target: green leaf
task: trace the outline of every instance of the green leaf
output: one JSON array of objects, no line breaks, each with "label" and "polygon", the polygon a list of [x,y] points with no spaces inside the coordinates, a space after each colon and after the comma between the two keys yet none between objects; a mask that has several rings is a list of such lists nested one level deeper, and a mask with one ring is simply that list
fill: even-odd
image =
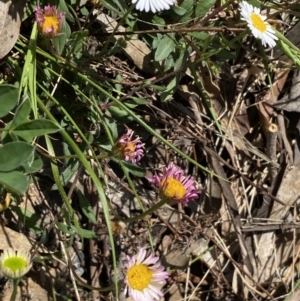
[{"label": "green leaf", "polygon": [[[106,125],[109,129],[112,136],[112,139],[115,141],[118,137],[118,132],[117,128],[116,121],[112,118],[105,117],[104,120],[104,121]],[[107,140],[108,142],[110,141],[108,140]]]},{"label": "green leaf", "polygon": [[158,46],[155,52],[155,61],[160,61],[168,57],[172,51],[173,52],[175,49],[175,43],[174,34],[169,34],[165,36],[159,41],[159,42]]},{"label": "green leaf", "polygon": [[[79,162],[77,159],[75,162],[73,158],[72,162],[70,159],[65,169],[60,175],[59,177],[61,182],[63,186],[66,186],[74,175],[78,170],[79,166]],[[57,190],[58,188],[56,184],[55,183],[52,187],[52,190]]]},{"label": "green leaf", "polygon": [[53,44],[56,51],[59,55],[61,55],[63,51],[69,37],[70,37],[71,31],[71,29],[65,19],[62,24],[61,34],[60,34],[53,38]]},{"label": "green leaf", "polygon": [[69,12],[68,6],[65,1],[66,0],[62,0],[58,1],[58,11],[62,11],[66,13],[66,17],[69,21],[74,22],[75,22],[73,15]]},{"label": "green leaf", "polygon": [[128,113],[122,109],[120,108],[116,105],[111,105],[108,109],[109,112],[117,118],[127,117],[128,115]]},{"label": "green leaf", "polygon": [[178,75],[174,76],[172,80],[170,81],[165,90],[161,95],[160,97],[162,102],[164,102],[168,100],[173,97],[173,96],[177,89],[180,79],[180,74],[176,74]]},{"label": "green leaf", "polygon": [[180,16],[184,16],[185,13],[186,15],[187,10],[185,8],[175,5],[172,7],[172,12],[173,10],[176,14],[176,15]]},{"label": "green leaf", "polygon": [[0,172],[0,185],[2,185],[10,191],[19,194],[24,194],[26,191],[28,187],[29,183],[28,178],[22,173],[18,171],[14,171],[5,173]]},{"label": "green leaf", "polygon": [[58,229],[62,232],[67,234],[74,235],[74,233],[75,233],[73,229],[71,229],[66,225],[65,224],[60,222],[56,222],[56,225]]},{"label": "green leaf", "polygon": [[130,98],[132,102],[133,103],[137,105],[147,105],[148,103],[149,102],[145,99],[144,98],[130,97]]},{"label": "green leaf", "polygon": [[11,205],[10,207],[13,212],[23,221],[26,228],[27,229],[35,232],[36,233],[40,233],[41,231],[42,230],[38,227],[37,223],[39,220],[39,216],[33,212],[25,208],[18,206]]},{"label": "green leaf", "polygon": [[145,175],[145,170],[136,165],[134,165],[128,162],[124,161],[123,160],[123,164],[127,171],[133,175],[139,177],[144,177]]},{"label": "green leaf", "polygon": [[97,224],[97,221],[93,212],[93,209],[91,205],[86,198],[81,192],[80,190],[77,190],[77,194],[79,198],[80,209],[81,207],[82,211],[87,218],[95,224]]},{"label": "green leaf", "polygon": [[28,118],[31,111],[31,104],[30,99],[26,96],[23,101],[18,107],[15,113],[15,115],[11,124],[10,127],[13,128],[25,122],[29,121],[29,119]]},{"label": "green leaf", "polygon": [[13,129],[8,130],[22,138],[27,141],[30,141],[35,137],[44,135],[57,132],[58,131],[62,129],[59,126],[53,122],[49,120],[41,119],[37,120],[34,120],[21,124]]},{"label": "green leaf", "polygon": [[186,13],[179,19],[178,20],[179,22],[183,22],[191,19],[194,12],[194,0],[184,0],[180,6],[180,8],[185,9],[186,11]]},{"label": "green leaf", "polygon": [[205,16],[214,5],[216,1],[217,0],[198,0],[197,5],[196,3],[195,13],[196,17],[201,18]]},{"label": "green leaf", "polygon": [[187,11],[186,9],[179,6],[173,6],[172,9],[178,16],[183,16]]},{"label": "green leaf", "polygon": [[0,85],[0,118],[5,116],[15,107],[17,103],[19,98],[18,93],[19,95],[19,89],[11,85],[6,85],[2,84],[4,85]]},{"label": "green leaf", "polygon": [[80,31],[72,32],[69,39],[69,42],[72,46],[72,51],[75,55],[76,54],[81,51],[82,51],[83,46],[86,42],[87,38],[89,35],[89,34],[88,30],[84,30]]},{"label": "green leaf", "polygon": [[4,145],[0,148],[0,171],[10,171],[15,169],[20,166],[29,159],[29,158],[33,152],[34,147],[25,142],[17,141],[16,142],[12,142]]},{"label": "green leaf", "polygon": [[204,32],[192,32],[190,35],[196,39],[201,41],[205,41],[207,39],[211,37],[212,36],[208,33]]},{"label": "green leaf", "polygon": [[174,65],[174,70],[177,70],[183,66],[183,65],[186,61],[188,57],[188,51],[185,50],[187,49],[185,45],[183,46],[182,44],[182,48],[184,48],[179,51],[179,56]]},{"label": "green leaf", "polygon": [[93,231],[84,229],[80,227],[72,226],[71,227],[80,237],[88,239],[93,239],[97,237],[96,233]]},{"label": "green leaf", "polygon": [[35,159],[30,165],[28,162],[23,163],[22,166],[24,168],[24,172],[27,174],[34,173],[42,169],[43,165],[43,161],[39,158]]},{"label": "green leaf", "polygon": [[117,7],[121,10],[122,14],[128,11],[128,6],[124,0],[102,0],[101,3],[104,7],[117,13],[119,13],[119,11],[115,8]]},{"label": "green leaf", "polygon": [[89,12],[86,7],[82,7],[80,10],[81,14],[84,16],[88,16],[89,14]]},{"label": "green leaf", "polygon": [[173,68],[175,63],[174,56],[174,52],[172,52],[164,61],[163,67],[163,71],[165,72]]}]

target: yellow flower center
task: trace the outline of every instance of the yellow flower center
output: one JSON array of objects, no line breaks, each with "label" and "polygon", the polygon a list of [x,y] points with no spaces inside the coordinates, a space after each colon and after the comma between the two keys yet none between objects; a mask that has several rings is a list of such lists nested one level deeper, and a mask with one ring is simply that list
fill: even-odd
[{"label": "yellow flower center", "polygon": [[124,153],[128,154],[129,153],[133,153],[135,149],[135,144],[131,142],[130,141],[126,147],[124,147]]},{"label": "yellow flower center", "polygon": [[45,33],[50,30],[53,30],[53,33],[56,34],[58,33],[59,29],[59,19],[55,16],[44,16],[44,21],[42,27],[42,32]]},{"label": "yellow flower center", "polygon": [[22,258],[18,257],[13,257],[5,260],[2,265],[3,268],[7,268],[14,272],[18,270],[20,270],[27,267],[28,264],[27,261]]},{"label": "yellow flower center", "polygon": [[186,192],[186,189],[183,184],[179,181],[173,178],[170,178],[168,179],[162,183],[162,185],[164,188],[163,192],[164,194],[167,198],[173,199],[175,198],[180,200],[181,199],[185,196]]},{"label": "yellow flower center", "polygon": [[147,267],[147,266],[143,264],[139,264],[131,267],[127,272],[127,276],[130,287],[133,289],[141,291],[149,286],[150,283],[152,278],[152,270]]},{"label": "yellow flower center", "polygon": [[258,14],[252,13],[250,17],[253,25],[255,28],[261,32],[266,32],[267,28],[267,26],[260,16]]}]

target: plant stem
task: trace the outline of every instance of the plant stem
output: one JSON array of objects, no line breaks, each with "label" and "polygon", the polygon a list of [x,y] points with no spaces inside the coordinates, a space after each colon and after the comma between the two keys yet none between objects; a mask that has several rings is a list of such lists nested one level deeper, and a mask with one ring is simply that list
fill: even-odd
[{"label": "plant stem", "polygon": [[147,216],[148,215],[159,209],[161,207],[166,203],[167,203],[167,200],[163,199],[164,200],[161,200],[157,203],[152,206],[152,207],[140,214],[136,216],[129,218],[124,219],[116,214],[115,213],[116,218],[122,221],[123,222],[127,223],[132,222]]},{"label": "plant stem", "polygon": [[20,281],[20,278],[15,279],[11,280],[13,281],[13,291],[11,296],[10,301],[15,301],[17,296],[18,290],[18,285]]}]

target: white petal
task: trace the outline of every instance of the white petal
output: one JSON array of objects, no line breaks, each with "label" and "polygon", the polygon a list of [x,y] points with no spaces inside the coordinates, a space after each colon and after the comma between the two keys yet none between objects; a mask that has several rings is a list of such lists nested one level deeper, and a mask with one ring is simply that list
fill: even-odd
[{"label": "white petal", "polygon": [[[239,5],[242,18],[241,19],[245,21],[251,32],[255,38],[261,39],[263,46],[265,46],[269,45],[271,47],[275,47],[277,38],[274,31],[270,25],[270,24],[265,21],[267,17],[260,14],[259,8],[255,7],[244,1],[242,1]],[[266,30],[262,31],[257,28],[253,22],[251,18],[252,14],[256,14],[266,26]]]},{"label": "white petal", "polygon": [[150,10],[154,13],[155,13],[162,10],[166,10],[170,8],[170,6],[174,4],[175,2],[175,0],[132,0],[133,5],[134,4],[137,3],[136,5],[136,9],[142,11],[149,12]]}]

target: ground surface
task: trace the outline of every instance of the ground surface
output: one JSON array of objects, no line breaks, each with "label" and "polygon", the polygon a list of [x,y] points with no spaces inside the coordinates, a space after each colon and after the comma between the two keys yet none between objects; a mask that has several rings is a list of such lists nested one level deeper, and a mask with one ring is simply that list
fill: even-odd
[{"label": "ground surface", "polygon": [[[20,8],[24,3],[1,2],[0,13],[7,17],[6,23],[0,23],[0,37],[11,37],[11,47],[0,46],[0,54],[6,55],[0,61],[1,83],[17,86],[17,102],[0,118],[3,130],[18,120],[42,120],[34,129],[13,127],[2,138],[3,145],[20,140],[34,146],[34,150],[25,162],[14,168],[30,181],[28,189],[11,186],[0,175],[2,204],[11,204],[2,213],[0,235],[0,249],[15,248],[30,251],[34,258],[33,268],[21,282],[17,300],[126,300],[123,291],[126,255],[135,255],[141,247],[152,247],[171,276],[163,285],[164,299],[169,301],[190,300],[299,300],[297,289],[299,269],[299,197],[300,185],[299,86],[298,57],[288,57],[279,47],[265,48],[248,32],[242,37],[246,25],[240,20],[237,1],[180,1],[169,11],[154,14],[127,10],[131,4],[121,1],[74,1],[54,2],[59,10],[66,12],[66,21],[61,34],[54,40],[45,39],[33,28],[35,1],[28,3],[22,20]],[[159,201],[157,190],[147,179],[170,163],[174,162],[196,181],[201,196],[185,205],[165,205],[144,217],[128,220],[150,208]],[[259,1],[263,14],[267,14],[271,23],[296,46],[300,44],[299,1]],[[125,131],[127,127],[133,129],[145,144],[146,154],[136,166],[110,155],[111,147]],[[11,282],[1,277],[1,300],[9,300],[12,290]],[[114,281],[115,274],[120,282],[120,293],[116,295]],[[15,46],[8,52],[15,42],[10,32],[19,37]],[[51,126],[43,120],[52,120]]]}]

